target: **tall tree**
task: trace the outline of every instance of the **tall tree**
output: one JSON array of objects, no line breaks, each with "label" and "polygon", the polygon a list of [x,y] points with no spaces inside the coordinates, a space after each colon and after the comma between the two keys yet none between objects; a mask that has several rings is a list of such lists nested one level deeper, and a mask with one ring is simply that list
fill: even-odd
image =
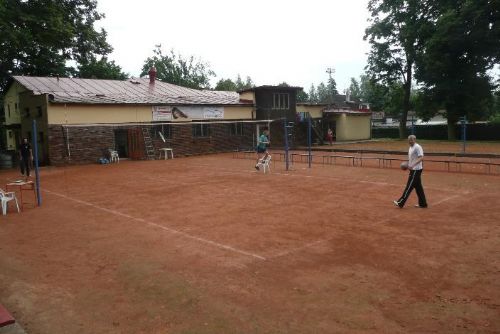
[{"label": "tall tree", "polygon": [[309,97],[307,93],[302,89],[301,90],[297,92],[297,102],[307,102],[309,101]]},{"label": "tall tree", "polygon": [[146,75],[149,71],[151,67],[155,67],[157,72],[157,78],[162,81],[190,88],[202,89],[206,89],[210,88],[210,77],[215,76],[215,74],[210,68],[209,64],[199,60],[195,60],[193,56],[186,58],[179,54],[175,54],[173,49],[171,50],[169,55],[164,55],[161,49],[161,45],[157,45],[153,52],[153,56],[146,59],[142,68],[141,76]]},{"label": "tall tree", "polygon": [[364,38],[368,40],[371,45],[367,68],[368,72],[376,81],[381,82],[389,86],[394,83],[399,81],[403,82],[404,95],[399,130],[400,138],[405,138],[407,134],[406,124],[410,103],[411,88],[416,57],[427,36],[427,22],[431,8],[427,2],[419,0],[370,0],[368,6],[371,15],[370,26],[366,29]]},{"label": "tall tree", "polygon": [[365,102],[370,103],[370,109],[376,111],[382,111],[385,109],[389,87],[383,85],[375,81],[370,79],[368,75],[362,75],[360,78],[360,98]]},{"label": "tall tree", "polygon": [[106,41],[106,33],[102,28],[99,32],[94,29],[94,23],[105,16],[97,11],[97,1],[93,0],[1,0],[0,8],[0,90],[4,89],[10,74],[42,76],[52,75],[69,76],[78,74],[76,67],[80,64],[89,63],[95,55],[105,56],[111,52],[112,48]]},{"label": "tall tree", "polygon": [[217,83],[214,89],[220,91],[236,91],[238,90],[236,84],[230,79],[220,79]]},{"label": "tall tree", "polygon": [[362,98],[361,95],[361,90],[360,86],[358,82],[355,78],[351,78],[351,83],[348,89],[352,98],[358,98],[358,99]]},{"label": "tall tree", "polygon": [[123,73],[120,66],[116,65],[114,61],[108,61],[107,57],[103,57],[98,61],[94,56],[89,61],[83,64],[78,67],[78,76],[81,78],[109,79],[116,80],[125,80],[130,76],[126,73]]},{"label": "tall tree", "polygon": [[308,95],[309,95],[309,102],[312,103],[318,103],[319,101],[319,100],[316,89],[314,85],[315,84],[311,84]]},{"label": "tall tree", "polygon": [[455,1],[439,0],[433,2],[436,8],[433,18],[432,34],[425,44],[425,51],[418,60],[417,78],[424,83],[423,93],[427,101],[432,101],[435,106],[440,106],[445,109],[448,122],[448,139],[456,139],[455,125],[461,116],[466,116],[470,120],[486,119],[493,110],[493,97],[491,93],[494,85],[488,73],[500,60],[500,0],[459,0]]}]

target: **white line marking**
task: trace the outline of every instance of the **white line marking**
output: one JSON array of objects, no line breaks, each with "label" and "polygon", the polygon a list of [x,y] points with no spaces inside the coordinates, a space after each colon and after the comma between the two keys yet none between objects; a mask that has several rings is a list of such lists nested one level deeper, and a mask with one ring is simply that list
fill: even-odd
[{"label": "white line marking", "polygon": [[439,201],[433,204],[433,206],[435,206],[447,201],[451,200],[452,199],[460,197],[464,195],[466,195],[469,193],[467,192],[462,193],[464,194],[459,194],[451,196],[450,196]]},{"label": "white line marking", "polygon": [[273,259],[279,257],[285,256],[290,254],[301,250],[307,248],[311,247],[317,244],[322,243],[331,239],[326,240],[322,239],[324,240],[319,240],[306,244],[302,245],[302,246],[290,249],[276,254],[270,257],[269,258],[269,259]]},{"label": "white line marking", "polygon": [[219,243],[214,241],[191,235],[185,232],[180,231],[155,223],[147,221],[141,218],[137,218],[121,212],[114,210],[109,209],[84,201],[61,194],[45,189],[43,191],[56,196],[88,206],[113,214],[119,216],[144,223],[148,225],[156,227],[162,229],[171,233],[180,235],[193,240],[212,245],[216,247],[230,251],[262,260],[266,260],[266,258],[256,254],[237,249],[233,247]]}]

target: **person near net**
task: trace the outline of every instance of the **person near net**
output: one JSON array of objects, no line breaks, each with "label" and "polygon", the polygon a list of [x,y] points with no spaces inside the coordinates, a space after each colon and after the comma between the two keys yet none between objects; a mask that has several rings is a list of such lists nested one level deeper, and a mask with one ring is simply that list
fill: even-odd
[{"label": "person near net", "polygon": [[424,190],[422,185],[421,174],[422,176],[424,153],[422,147],[416,143],[416,138],[413,134],[408,137],[409,148],[408,157],[408,164],[409,174],[407,184],[401,196],[398,200],[393,201],[396,206],[403,208],[413,189],[415,189],[418,197],[418,204],[414,206],[421,208],[427,208],[427,203]]},{"label": "person near net", "polygon": [[327,139],[329,143],[329,145],[332,145],[333,143],[333,132],[331,128],[328,128],[327,135]]},{"label": "person near net", "polygon": [[270,142],[269,141],[269,133],[267,129],[265,129],[259,137],[257,147],[257,159],[255,167],[258,171],[259,169],[259,161],[262,161],[266,159],[269,154],[267,150],[267,148]]},{"label": "person near net", "polygon": [[23,176],[26,175],[26,177],[30,177],[30,169],[33,158],[31,145],[29,143],[27,138],[23,138],[18,150],[19,152],[20,169]]}]

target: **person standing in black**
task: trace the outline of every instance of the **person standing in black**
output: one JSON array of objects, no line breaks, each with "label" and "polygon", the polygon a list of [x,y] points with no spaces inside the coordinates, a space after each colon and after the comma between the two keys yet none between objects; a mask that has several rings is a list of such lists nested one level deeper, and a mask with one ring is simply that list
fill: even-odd
[{"label": "person standing in black", "polygon": [[19,146],[19,154],[20,164],[21,174],[24,175],[26,170],[26,176],[29,177],[30,175],[30,169],[31,163],[33,160],[32,149],[30,144],[29,143],[27,138],[23,138],[22,142]]}]

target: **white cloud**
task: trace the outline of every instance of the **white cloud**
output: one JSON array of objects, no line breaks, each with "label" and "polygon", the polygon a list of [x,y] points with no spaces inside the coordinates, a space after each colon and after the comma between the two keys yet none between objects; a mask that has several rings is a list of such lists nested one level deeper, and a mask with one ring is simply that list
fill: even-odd
[{"label": "white cloud", "polygon": [[185,56],[192,55],[210,64],[218,78],[235,78],[239,74],[244,78],[249,75],[257,85],[276,84],[285,81],[290,84],[304,87],[307,91],[312,83],[316,85],[329,79],[325,69],[332,66],[336,70],[334,77],[340,91],[348,86],[352,76],[358,78],[363,71],[369,46],[362,38],[367,24],[367,0],[333,1],[316,0],[302,1],[268,0],[255,0],[251,2],[220,0],[207,1],[199,0],[168,1],[156,0],[128,1],[112,0],[98,0],[98,11],[105,13],[106,18],[97,23],[108,32],[108,41],[114,48],[111,58],[126,72],[137,77],[145,60],[149,56],[157,43],[166,51],[172,49]]}]

